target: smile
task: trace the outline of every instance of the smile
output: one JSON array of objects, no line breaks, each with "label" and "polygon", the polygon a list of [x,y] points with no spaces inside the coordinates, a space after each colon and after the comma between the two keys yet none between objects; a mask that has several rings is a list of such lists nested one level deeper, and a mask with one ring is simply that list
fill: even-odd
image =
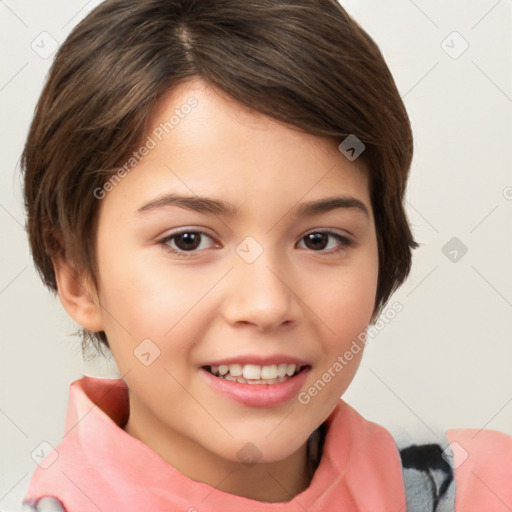
[{"label": "smile", "polygon": [[275,384],[285,382],[300,372],[306,366],[286,363],[279,364],[267,365],[263,366],[252,364],[234,364],[214,366],[206,366],[205,369],[210,373],[216,377],[241,384]]},{"label": "smile", "polygon": [[289,363],[266,364],[262,365],[252,364],[232,363],[227,364],[207,365],[200,367],[200,373],[208,385],[218,396],[250,407],[265,408],[279,406],[294,400],[305,385],[311,366],[306,364]]}]

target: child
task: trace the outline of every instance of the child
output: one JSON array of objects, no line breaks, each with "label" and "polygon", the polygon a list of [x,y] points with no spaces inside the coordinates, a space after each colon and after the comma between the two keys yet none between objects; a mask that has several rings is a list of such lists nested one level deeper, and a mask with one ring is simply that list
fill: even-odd
[{"label": "child", "polygon": [[457,511],[511,509],[512,439],[494,431],[450,430],[444,443],[399,451],[392,436],[382,427],[366,420],[341,399],[357,370],[365,344],[365,332],[409,273],[414,242],[402,204],[412,155],[412,134],[404,106],[378,47],[334,0],[107,0],[77,26],[59,51],[40,99],[23,155],[28,230],[35,264],[46,285],[57,293],[66,311],[83,329],[83,347],[111,351],[123,378],[114,381],[85,377],[71,384],[64,439],[36,468],[24,503],[31,510],[106,511],[342,511],[449,510],[454,500]]}]

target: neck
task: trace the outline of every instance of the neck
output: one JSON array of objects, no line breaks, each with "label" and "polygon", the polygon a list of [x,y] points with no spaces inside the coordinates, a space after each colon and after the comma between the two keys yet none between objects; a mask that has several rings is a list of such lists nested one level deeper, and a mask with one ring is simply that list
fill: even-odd
[{"label": "neck", "polygon": [[140,440],[181,473],[192,480],[204,483],[224,492],[263,502],[287,502],[303,491],[310,485],[314,470],[310,466],[308,458],[308,442],[304,443],[300,448],[285,459],[273,462],[264,463],[246,464],[225,459],[207,450],[191,439],[162,425],[147,421],[148,415],[143,414],[138,406],[132,408],[132,399],[130,399],[130,416],[124,428],[127,433]]}]

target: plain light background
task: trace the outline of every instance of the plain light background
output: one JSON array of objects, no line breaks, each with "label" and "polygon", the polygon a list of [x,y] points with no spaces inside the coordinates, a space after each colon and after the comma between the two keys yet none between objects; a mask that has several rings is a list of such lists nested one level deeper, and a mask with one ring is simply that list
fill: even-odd
[{"label": "plain light background", "polygon": [[[367,418],[394,430],[400,427],[418,439],[449,427],[493,428],[512,435],[512,175],[512,4],[510,0],[389,0],[347,0],[341,2],[378,43],[392,71],[411,118],[415,139],[415,153],[407,195],[407,209],[416,240],[423,245],[415,252],[411,277],[388,303],[400,302],[404,309],[369,341],[359,372],[344,398]],[[75,329],[58,302],[42,285],[34,269],[26,240],[19,171],[19,159],[35,105],[53,57],[49,54],[99,1],[71,0],[0,0],[0,40],[2,55],[0,73],[1,148],[0,199],[1,252],[0,257],[0,309],[2,332],[0,347],[0,510],[16,510],[36,466],[30,455],[43,440],[56,447],[63,434],[69,384],[84,374],[115,376],[115,367],[84,364],[77,339],[69,335]]]}]

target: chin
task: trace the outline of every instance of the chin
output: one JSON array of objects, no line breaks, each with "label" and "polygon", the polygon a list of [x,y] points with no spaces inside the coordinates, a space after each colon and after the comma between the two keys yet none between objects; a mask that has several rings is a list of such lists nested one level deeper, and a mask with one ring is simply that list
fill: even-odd
[{"label": "chin", "polygon": [[[262,430],[253,433],[250,429],[242,436],[236,436],[224,448],[218,455],[232,462],[249,464],[254,463],[272,463],[284,460],[292,455],[300,449],[308,439],[309,434],[301,436],[297,433],[297,429],[290,423],[289,428],[294,427],[292,430],[289,430],[286,436],[275,436],[272,434],[262,433]],[[271,432],[270,428],[267,432]],[[213,451],[217,452],[217,448]]]}]

